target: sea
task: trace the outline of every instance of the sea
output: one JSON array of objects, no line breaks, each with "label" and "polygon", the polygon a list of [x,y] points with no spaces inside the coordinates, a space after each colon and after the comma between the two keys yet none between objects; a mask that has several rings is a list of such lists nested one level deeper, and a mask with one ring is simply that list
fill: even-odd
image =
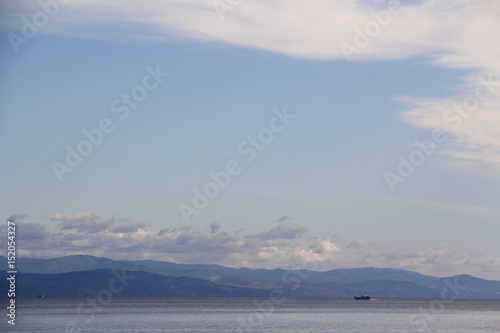
[{"label": "sea", "polygon": [[48,332],[115,333],[150,332],[154,333],[181,332],[185,333],[212,332],[216,333],[259,332],[307,333],[320,332],[369,333],[433,332],[446,333],[484,333],[500,332],[500,300],[436,299],[389,299],[355,300],[351,298],[293,298],[279,297],[257,298],[110,298],[52,298],[16,299],[15,326],[8,323],[7,311],[4,305],[0,326],[0,332],[26,332],[35,333]]}]

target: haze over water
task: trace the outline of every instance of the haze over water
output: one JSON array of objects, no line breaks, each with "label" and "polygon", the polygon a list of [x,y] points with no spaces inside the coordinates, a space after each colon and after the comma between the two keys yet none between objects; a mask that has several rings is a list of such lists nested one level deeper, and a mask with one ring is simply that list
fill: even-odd
[{"label": "haze over water", "polygon": [[358,301],[348,298],[284,298],[282,304],[273,304],[266,298],[113,298],[110,304],[93,313],[78,307],[86,303],[86,299],[43,299],[19,299],[17,326],[9,328],[9,332],[79,332],[83,333],[162,332],[220,332],[284,332],[291,333],[334,332],[379,333],[424,332],[455,333],[497,333],[500,326],[500,300],[452,300],[442,307],[436,305],[439,300],[427,299],[380,299],[369,301]]}]

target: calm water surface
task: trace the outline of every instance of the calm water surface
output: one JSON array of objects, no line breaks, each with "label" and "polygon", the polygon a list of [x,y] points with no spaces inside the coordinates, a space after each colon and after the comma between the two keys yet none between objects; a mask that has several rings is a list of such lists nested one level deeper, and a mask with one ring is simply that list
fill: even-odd
[{"label": "calm water surface", "polygon": [[81,299],[41,299],[18,299],[16,326],[7,325],[6,311],[2,312],[1,332],[142,332],[219,332],[299,332],[303,333],[316,332],[345,332],[368,333],[415,332],[465,333],[488,332],[500,332],[500,300],[449,300],[449,305],[440,300],[424,299],[380,299],[369,301],[359,301],[343,298],[301,298],[275,299],[273,303],[269,298],[113,298],[104,306]]}]

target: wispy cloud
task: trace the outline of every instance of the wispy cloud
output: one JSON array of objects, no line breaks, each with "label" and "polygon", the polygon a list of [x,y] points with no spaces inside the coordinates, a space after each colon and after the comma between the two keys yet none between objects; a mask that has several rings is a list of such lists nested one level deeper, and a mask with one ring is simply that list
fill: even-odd
[{"label": "wispy cloud", "polygon": [[[124,39],[162,37],[167,41],[175,36],[185,39],[226,43],[312,59],[344,59],[344,54],[338,45],[354,38],[356,26],[363,28],[366,23],[374,20],[374,12],[386,11],[393,1],[347,0],[320,0],[312,4],[304,1],[266,0],[247,1],[233,10],[224,22],[220,21],[212,1],[196,0],[146,0],[139,3],[114,0],[105,2],[90,0],[72,0],[47,32],[74,35],[100,25],[114,25],[114,30],[92,35],[96,38],[115,38],[117,33],[121,33]],[[492,52],[483,52],[487,48],[492,51],[494,46],[491,33],[498,29],[497,15],[500,6],[496,0],[478,0],[442,1],[424,0],[419,3],[408,4],[401,0],[402,16],[394,16],[384,30],[358,57],[369,59],[393,59],[433,53],[440,64],[473,68],[487,65],[495,58]],[[34,0],[23,0],[25,10],[35,10],[39,3]],[[134,35],[130,35],[128,28],[142,26]],[[477,62],[478,58],[485,60]]]},{"label": "wispy cloud", "polygon": [[[466,87],[465,92],[454,98],[439,99],[433,98],[409,98],[401,99],[407,103],[408,108],[403,114],[403,119],[415,126],[431,130],[436,129],[444,130],[448,134],[449,140],[438,151],[451,158],[450,166],[478,172],[489,175],[500,176],[500,82],[496,80],[500,77],[500,68],[492,68],[490,72],[473,74],[465,78]],[[500,26],[498,36],[500,35]],[[497,53],[500,54],[500,48]]]}]

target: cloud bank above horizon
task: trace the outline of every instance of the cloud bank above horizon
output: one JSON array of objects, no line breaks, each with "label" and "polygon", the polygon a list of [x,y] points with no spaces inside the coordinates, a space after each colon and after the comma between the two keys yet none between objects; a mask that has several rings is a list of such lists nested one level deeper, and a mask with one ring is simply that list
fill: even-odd
[{"label": "cloud bank above horizon", "polygon": [[[484,278],[494,279],[500,267],[500,257],[495,257],[481,249],[472,254],[454,250],[443,244],[421,251],[385,251],[372,242],[362,239],[352,239],[344,248],[335,242],[335,236],[323,238],[310,236],[308,229],[291,221],[279,222],[269,230],[254,234],[245,234],[241,231],[227,232],[219,225],[216,231],[210,225],[203,231],[195,230],[190,227],[170,228],[157,231],[149,230],[144,223],[125,219],[103,218],[91,212],[80,213],[56,213],[50,219],[58,231],[49,231],[46,226],[37,222],[31,222],[26,215],[17,215],[16,220],[18,232],[18,255],[23,257],[42,258],[54,258],[68,255],[83,254],[105,257],[116,260],[137,260],[146,259],[186,263],[218,264],[233,267],[298,269],[305,268],[323,271],[338,268],[372,267],[405,269],[436,276],[448,276],[465,273]],[[5,248],[5,241],[0,239],[0,248]]]}]

